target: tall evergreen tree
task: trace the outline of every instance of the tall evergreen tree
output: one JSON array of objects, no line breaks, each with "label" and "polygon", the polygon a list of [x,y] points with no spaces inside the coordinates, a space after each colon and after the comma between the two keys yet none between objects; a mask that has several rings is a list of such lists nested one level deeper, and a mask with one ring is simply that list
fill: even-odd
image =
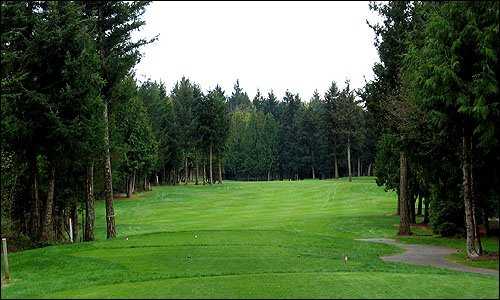
[{"label": "tall evergreen tree", "polygon": [[164,84],[161,82],[152,81],[148,79],[147,81],[142,83],[138,90],[138,96],[146,109],[150,126],[153,130],[154,136],[158,144],[158,159],[154,168],[154,174],[151,174],[156,184],[160,183],[160,177],[163,183],[165,175],[163,173],[165,166],[165,157],[169,155],[166,152],[165,137],[163,134],[163,126],[171,126],[166,118],[166,92]]},{"label": "tall evergreen tree", "polygon": [[259,89],[258,88],[255,96],[252,101],[252,105],[256,111],[264,111],[264,106],[265,100],[261,93]]},{"label": "tall evergreen tree", "polygon": [[325,126],[327,139],[329,143],[332,147],[332,152],[334,167],[333,166],[334,174],[334,178],[339,178],[338,157],[339,130],[338,120],[339,118],[338,105],[340,92],[335,82],[332,82],[324,97],[325,108],[323,112],[324,114]]},{"label": "tall evergreen tree", "polygon": [[340,92],[337,103],[337,131],[339,140],[345,143],[347,155],[347,165],[349,180],[350,182],[352,179],[352,171],[351,152],[353,144],[360,139],[361,132],[360,131],[360,127],[362,120],[360,119],[361,113],[358,104],[360,102],[355,99],[354,93],[350,88],[350,84],[347,80],[344,89]]},{"label": "tall evergreen tree", "polygon": [[[461,166],[462,174],[462,191],[465,214],[465,222],[467,242],[467,253],[469,257],[474,258],[481,255],[482,249],[478,231],[478,213],[477,188],[487,186],[487,181],[477,182],[477,178],[483,179],[475,174],[475,165],[481,165],[484,159],[491,159],[490,163],[495,162],[495,156],[488,156],[489,152],[498,149],[498,125],[499,108],[498,83],[498,58],[499,4],[459,2],[443,4],[431,11],[426,23],[423,40],[412,40],[407,63],[407,81],[419,107],[428,112],[435,131],[448,132],[456,139],[454,144],[459,145]],[[476,157],[476,153],[484,154],[483,158]]]},{"label": "tall evergreen tree", "polygon": [[266,114],[271,113],[277,121],[280,117],[280,109],[279,102],[277,98],[274,94],[272,90],[271,90],[266,98],[263,99],[263,112]]},{"label": "tall evergreen tree", "polygon": [[177,137],[178,145],[182,154],[184,174],[184,183],[187,184],[188,180],[188,161],[191,157],[194,149],[193,133],[195,124],[195,118],[193,114],[193,109],[194,93],[193,86],[187,78],[183,77],[175,86],[172,91],[171,95],[173,106],[173,111],[175,119],[174,123],[177,131]]},{"label": "tall evergreen tree", "polygon": [[[95,139],[100,132],[100,120],[95,116],[103,109],[99,104],[99,89],[102,85],[102,80],[98,74],[100,64],[90,30],[93,23],[84,16],[80,6],[72,2],[36,2],[2,3],[2,22],[10,31],[2,31],[2,117],[2,146],[4,141],[15,150],[21,166],[26,162],[27,174],[19,177],[26,178],[31,200],[27,206],[16,202],[24,197],[15,197],[14,210],[18,212],[19,221],[24,221],[24,214],[29,216],[29,228],[18,230],[26,233],[34,240],[40,239],[45,242],[56,238],[60,223],[53,221],[61,217],[60,212],[71,205],[67,198],[56,202],[63,187],[56,187],[57,182],[68,184],[63,188],[76,193],[78,182],[78,172],[83,166],[75,161],[86,163],[94,157],[97,149]],[[71,182],[65,182],[60,178],[69,170],[75,170],[73,175],[77,178]],[[87,206],[89,214],[93,214],[92,201]],[[47,190],[46,199],[41,199],[41,190]]]},{"label": "tall evergreen tree", "polygon": [[201,138],[200,139],[204,149],[208,153],[209,165],[209,183],[214,184],[213,173],[213,158],[214,154],[221,155],[226,141],[229,124],[229,120],[227,114],[227,103],[222,89],[217,85],[214,89],[208,92],[202,103],[202,112],[198,117],[198,130]]},{"label": "tall evergreen tree", "polygon": [[282,175],[280,176],[292,179],[292,178],[297,179],[300,165],[299,146],[297,137],[298,127],[297,117],[301,104],[299,96],[293,94],[287,90],[283,99],[283,109],[280,120],[279,147],[279,162]]},{"label": "tall evergreen tree", "polygon": [[116,237],[115,219],[113,205],[113,194],[109,134],[109,106],[112,105],[111,100],[111,95],[113,90],[138,62],[141,56],[139,50],[140,47],[153,41],[155,39],[149,40],[141,39],[133,41],[131,37],[132,32],[141,28],[146,23],[140,18],[144,13],[146,7],[151,2],[134,1],[130,2],[116,1],[84,1],[85,10],[88,17],[96,19],[96,25],[94,29],[97,46],[101,60],[101,76],[105,79],[105,84],[102,90],[102,97],[104,101],[104,107],[103,118],[105,126],[104,145],[105,145],[104,160],[104,179],[106,207],[107,237],[109,239]]},{"label": "tall evergreen tree", "polygon": [[113,96],[115,104],[111,113],[112,118],[110,123],[113,133],[112,138],[115,160],[112,164],[117,166],[114,178],[116,183],[122,182],[129,198],[134,191],[136,179],[140,178],[143,183],[143,190],[149,190],[148,177],[156,166],[157,160],[158,146],[147,111],[147,109],[138,94],[135,80],[130,76],[125,78],[115,90]]},{"label": "tall evergreen tree", "polygon": [[406,117],[411,109],[401,92],[401,72],[403,57],[407,50],[407,35],[412,29],[414,25],[414,5],[408,1],[394,1],[385,3],[370,2],[370,9],[380,14],[383,18],[382,24],[369,25],[374,31],[376,35],[375,43],[381,62],[372,67],[376,77],[373,90],[376,94],[367,101],[367,108],[372,111],[376,120],[380,125],[379,133],[396,135],[400,140],[399,145],[400,168],[391,172],[399,172],[398,205],[400,217],[400,225],[399,234],[404,235],[411,234],[410,223],[410,193],[408,185],[408,163],[407,144],[405,138]]},{"label": "tall evergreen tree", "polygon": [[237,110],[246,110],[251,108],[252,104],[252,103],[246,92],[240,87],[239,80],[236,80],[236,82],[234,85],[234,89],[230,97],[228,98],[229,112],[233,112]]}]

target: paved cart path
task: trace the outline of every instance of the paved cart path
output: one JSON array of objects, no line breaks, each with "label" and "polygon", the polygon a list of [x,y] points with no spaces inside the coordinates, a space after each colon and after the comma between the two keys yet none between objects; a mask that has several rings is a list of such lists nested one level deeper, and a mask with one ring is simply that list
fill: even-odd
[{"label": "paved cart path", "polygon": [[357,239],[361,241],[383,243],[393,245],[403,248],[405,253],[381,257],[382,260],[392,262],[401,262],[418,265],[425,265],[459,271],[476,273],[499,277],[499,271],[490,269],[471,267],[452,262],[446,259],[445,257],[458,251],[456,249],[444,247],[419,244],[407,244],[398,242],[392,239],[380,238],[372,238],[370,239]]}]

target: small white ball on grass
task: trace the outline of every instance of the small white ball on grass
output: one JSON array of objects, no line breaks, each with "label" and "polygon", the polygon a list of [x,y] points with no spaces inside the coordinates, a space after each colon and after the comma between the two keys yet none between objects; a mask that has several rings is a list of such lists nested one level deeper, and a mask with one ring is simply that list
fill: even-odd
[{"label": "small white ball on grass", "polygon": [[128,241],[128,237],[126,237],[127,242]]},{"label": "small white ball on grass", "polygon": [[197,238],[199,236],[196,235],[193,237]]}]

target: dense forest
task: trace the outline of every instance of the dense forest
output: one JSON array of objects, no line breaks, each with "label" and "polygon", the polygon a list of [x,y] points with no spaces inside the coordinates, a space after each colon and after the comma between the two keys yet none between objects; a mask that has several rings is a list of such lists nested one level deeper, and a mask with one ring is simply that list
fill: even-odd
[{"label": "dense forest", "polygon": [[134,68],[141,58],[141,47],[157,40],[133,40],[131,34],[146,24],[142,17],[149,2],[80,1],[3,1],[1,8],[1,90],[1,142],[2,236],[13,236],[31,246],[67,241],[69,220],[74,224],[75,240],[90,241],[95,239],[95,200],[104,198],[106,205],[107,238],[115,238],[117,231],[112,200],[117,197],[131,197],[134,192],[151,190],[155,185],[198,184],[223,184],[223,179],[242,180],[282,180],[323,179],[358,176],[376,176],[376,183],[398,193],[399,234],[408,235],[420,215],[439,235],[466,235],[469,257],[481,255],[479,224],[488,231],[488,217],[498,217],[500,148],[498,141],[500,126],[500,105],[498,89],[499,2],[402,2],[370,3],[370,8],[382,17],[383,23],[366,25],[373,29],[380,62],[373,66],[374,78],[359,89],[353,89],[347,79],[341,86],[333,80],[324,94],[316,90],[310,100],[287,91],[281,100],[272,91],[265,95],[258,91],[252,100],[236,80],[233,91],[224,91],[219,85],[208,91],[188,78],[180,78],[169,92],[164,83],[150,79],[140,83],[135,79]]}]

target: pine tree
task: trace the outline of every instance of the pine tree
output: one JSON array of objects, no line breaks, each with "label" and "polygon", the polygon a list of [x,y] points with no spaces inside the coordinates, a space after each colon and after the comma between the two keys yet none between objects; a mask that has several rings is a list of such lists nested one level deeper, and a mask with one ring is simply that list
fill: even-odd
[{"label": "pine tree", "polygon": [[408,185],[408,161],[405,136],[406,117],[411,114],[409,103],[401,94],[401,72],[403,57],[407,50],[406,36],[412,29],[414,25],[414,5],[408,1],[381,3],[370,2],[370,9],[380,14],[384,19],[383,24],[370,25],[376,35],[375,45],[382,63],[377,63],[373,68],[376,79],[373,84],[375,94],[366,105],[374,114],[375,118],[379,124],[379,133],[396,135],[399,139],[400,155],[398,202],[398,212],[400,216],[400,225],[399,234],[404,235],[411,234],[409,202],[411,197]]},{"label": "pine tree", "polygon": [[171,126],[168,122],[166,114],[166,91],[163,83],[149,80],[142,83],[138,90],[138,97],[140,98],[146,109],[150,126],[153,130],[154,137],[158,145],[157,161],[152,171],[155,182],[155,184],[159,184],[161,177],[161,182],[165,182],[165,174],[163,174],[165,169],[165,157],[168,156],[165,143],[165,137],[163,134],[163,126]]},{"label": "pine tree", "polygon": [[264,111],[264,106],[265,100],[261,93],[259,89],[258,88],[256,94],[252,102],[252,104],[255,110],[260,111]]},{"label": "pine tree", "polygon": [[200,162],[203,158],[203,143],[202,138],[198,129],[200,125],[199,117],[203,112],[203,103],[205,95],[203,93],[200,87],[196,83],[193,86],[193,111],[194,117],[193,124],[192,139],[194,144],[193,157],[194,162],[195,166],[195,184],[197,185],[199,184],[200,168]]},{"label": "pine tree", "polygon": [[[93,23],[84,16],[80,6],[73,2],[2,3],[2,21],[14,22],[6,26],[12,30],[1,36],[7,38],[8,44],[2,44],[2,49],[8,45],[2,53],[2,65],[5,57],[5,68],[2,74],[2,91],[8,92],[2,98],[2,114],[7,117],[7,123],[2,122],[2,129],[7,129],[6,135],[3,135],[8,144],[16,149],[20,162],[27,161],[29,175],[25,176],[29,182],[31,199],[29,207],[13,203],[18,212],[26,210],[30,217],[30,227],[27,232],[33,240],[40,239],[45,242],[57,239],[58,223],[53,221],[61,219],[60,210],[76,205],[63,196],[62,189],[73,191],[75,196],[83,183],[78,175],[86,163],[93,158],[100,149],[95,143],[102,124],[97,116],[102,112],[99,95],[99,90],[103,83],[98,73],[100,64],[90,30]],[[63,180],[62,176],[72,170],[73,181]],[[48,191],[42,206],[41,189]],[[58,185],[60,189],[56,189],[56,182],[63,183]],[[88,210],[91,215],[93,210],[90,206]],[[14,67],[22,73],[16,73]],[[9,96],[9,102],[3,102]],[[18,34],[12,33],[19,29]]]},{"label": "pine tree", "polygon": [[188,180],[188,162],[194,150],[195,143],[193,139],[194,135],[195,118],[193,114],[194,91],[191,83],[188,78],[183,77],[175,86],[172,91],[171,95],[173,107],[174,119],[174,125],[176,128],[178,146],[182,156],[184,173],[184,183],[187,184]]},{"label": "pine tree", "polygon": [[[302,161],[301,163],[304,170],[311,170],[310,171],[310,175],[314,180],[317,176],[320,162],[320,155],[322,135],[322,130],[320,121],[314,110],[316,105],[320,102],[318,90],[315,90],[313,97],[309,103],[305,104],[298,117],[298,131],[300,147],[302,151],[301,157]],[[304,172],[309,173],[309,171]]]},{"label": "pine tree", "polygon": [[[481,255],[482,249],[477,227],[478,223],[478,206],[476,189],[483,185],[474,172],[476,163],[493,157],[486,155],[481,158],[475,157],[475,153],[482,152],[486,154],[497,147],[498,123],[494,120],[499,116],[498,101],[498,67],[497,63],[499,16],[499,4],[458,2],[443,4],[430,11],[425,27],[423,39],[413,41],[408,55],[406,79],[419,107],[429,113],[429,117],[436,131],[446,132],[455,139],[454,144],[460,147],[460,161],[462,173],[462,192],[464,206],[468,256],[472,258]],[[445,143],[450,144],[449,140]]]},{"label": "pine tree", "polygon": [[214,154],[220,156],[222,155],[226,140],[229,124],[229,120],[227,114],[227,105],[223,90],[217,85],[213,90],[209,91],[207,95],[205,96],[201,105],[202,109],[202,113],[198,117],[198,128],[200,139],[204,149],[208,154],[209,172],[208,170],[209,181],[210,185],[214,183],[213,176],[213,160]]},{"label": "pine tree", "polygon": [[241,87],[240,86],[239,81],[238,79],[234,85],[234,89],[231,95],[228,99],[228,106],[229,112],[233,112],[237,110],[246,110],[251,108],[252,104],[246,92],[245,93]]},{"label": "pine tree", "polygon": [[297,137],[298,127],[297,117],[301,106],[301,102],[299,96],[293,94],[287,90],[283,99],[283,109],[280,120],[279,147],[279,161],[282,177],[297,179],[300,163],[299,151],[299,146]]},{"label": "pine tree", "polygon": [[325,106],[324,113],[325,126],[327,139],[332,147],[332,152],[334,167],[334,178],[339,179],[338,157],[338,153],[339,131],[339,116],[338,105],[340,92],[335,82],[332,82],[329,88],[325,94],[324,99]]},{"label": "pine tree", "polygon": [[153,131],[149,117],[147,113],[147,109],[138,94],[136,82],[132,77],[127,76],[115,90],[114,99],[115,104],[111,113],[112,119],[110,120],[113,135],[112,137],[115,161],[113,162],[114,168],[117,171],[114,178],[116,183],[120,181],[125,182],[125,189],[129,198],[134,191],[136,179],[140,178],[144,183],[143,190],[149,190],[149,185],[148,180],[150,173],[156,168],[158,149],[158,144]]},{"label": "pine tree", "polygon": [[274,94],[272,90],[271,90],[266,98],[263,99],[263,112],[266,114],[270,113],[277,121],[280,117],[279,102]]},{"label": "pine tree", "polygon": [[102,90],[102,97],[104,101],[104,107],[103,118],[105,126],[104,142],[105,148],[104,157],[105,161],[104,174],[106,209],[107,237],[109,239],[116,237],[115,219],[113,205],[113,194],[110,150],[109,133],[109,106],[112,106],[111,97],[113,90],[138,62],[140,58],[139,48],[144,45],[153,41],[155,39],[150,40],[140,39],[132,42],[131,35],[132,32],[141,28],[145,23],[141,18],[145,9],[149,2],[133,1],[135,2],[110,1],[85,1],[84,4],[87,17],[96,19],[95,34],[95,38],[101,61],[101,75],[106,82]]},{"label": "pine tree", "polygon": [[[2,166],[5,158],[9,156],[9,161],[20,164],[26,162],[29,173],[19,178],[26,188],[23,192],[28,200],[29,206],[16,200],[12,203],[13,215],[25,224],[30,224],[18,230],[34,239],[38,237],[40,226],[40,208],[41,204],[38,195],[38,179],[36,159],[39,148],[37,139],[38,123],[37,118],[43,115],[43,108],[40,104],[42,98],[37,96],[35,82],[38,77],[30,70],[39,62],[40,58],[34,55],[36,49],[33,38],[35,26],[38,20],[39,2],[12,2],[3,1],[1,5],[1,53],[2,57],[1,80],[1,103],[2,113],[1,124]],[[2,195],[5,194],[2,188]]]}]

